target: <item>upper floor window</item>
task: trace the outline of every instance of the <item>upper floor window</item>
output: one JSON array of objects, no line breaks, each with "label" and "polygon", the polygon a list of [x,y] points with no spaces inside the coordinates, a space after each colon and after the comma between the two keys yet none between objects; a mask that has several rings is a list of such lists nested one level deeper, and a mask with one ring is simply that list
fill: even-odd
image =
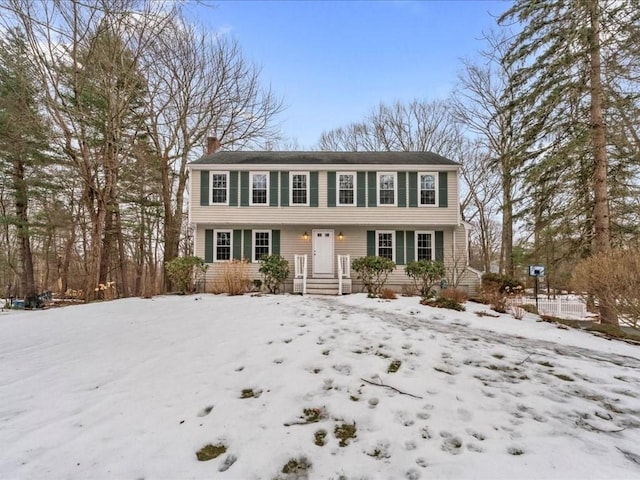
[{"label": "upper floor window", "polygon": [[378,175],[378,205],[395,205],[396,203],[397,173],[392,173],[380,172]]},{"label": "upper floor window", "polygon": [[437,183],[437,175],[434,173],[419,173],[418,177],[419,189],[419,201],[421,206],[428,205],[436,205]]},{"label": "upper floor window", "polygon": [[338,205],[355,205],[356,178],[355,173],[337,173],[337,179],[338,201]]},{"label": "upper floor window", "polygon": [[226,261],[231,260],[232,236],[232,230],[215,230],[214,233],[215,244],[214,249],[214,261]]},{"label": "upper floor window", "polygon": [[211,200],[210,204],[228,204],[229,176],[228,172],[211,172]]},{"label": "upper floor window", "polygon": [[293,172],[290,174],[291,192],[291,205],[309,205],[309,172]]},{"label": "upper floor window", "polygon": [[395,231],[376,231],[376,255],[378,256],[387,258],[391,260],[394,260]]},{"label": "upper floor window", "polygon": [[254,247],[253,252],[253,262],[259,261],[262,257],[270,254],[271,250],[271,230],[253,230],[253,243]]},{"label": "upper floor window", "polygon": [[250,172],[251,181],[251,205],[268,205],[269,176],[269,174],[265,172]]},{"label": "upper floor window", "polygon": [[416,232],[415,236],[416,242],[416,258],[418,261],[423,260],[434,260],[434,252],[433,243],[434,237],[433,232]]}]

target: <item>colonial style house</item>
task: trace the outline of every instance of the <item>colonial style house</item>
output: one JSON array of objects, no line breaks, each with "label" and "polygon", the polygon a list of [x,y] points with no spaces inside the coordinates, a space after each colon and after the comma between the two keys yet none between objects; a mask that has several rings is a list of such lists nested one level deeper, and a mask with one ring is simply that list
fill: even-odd
[{"label": "colonial style house", "polygon": [[360,290],[361,286],[349,267],[354,258],[370,255],[389,257],[397,266],[386,284],[397,291],[410,282],[403,268],[411,260],[429,259],[443,261],[459,287],[474,295],[479,282],[479,273],[467,267],[468,232],[460,214],[458,176],[459,164],[436,154],[427,152],[379,152],[215,151],[217,141],[210,139],[209,153],[190,164],[190,190],[189,221],[194,229],[195,255],[202,257],[208,265],[207,284],[222,278],[226,261],[242,258],[248,262],[251,278],[260,279],[258,259],[265,254],[280,254],[290,262],[291,274],[285,290],[303,293],[347,293]]}]

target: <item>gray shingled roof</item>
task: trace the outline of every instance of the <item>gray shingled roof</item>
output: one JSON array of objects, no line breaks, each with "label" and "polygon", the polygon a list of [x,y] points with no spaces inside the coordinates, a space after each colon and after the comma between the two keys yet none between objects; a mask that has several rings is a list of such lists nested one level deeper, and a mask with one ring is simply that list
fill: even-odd
[{"label": "gray shingled roof", "polygon": [[429,152],[355,152],[295,151],[219,151],[212,154],[206,155],[195,161],[191,164],[247,164],[251,165],[278,164],[288,165],[295,164],[392,164],[417,165],[460,165],[455,162],[437,154]]}]

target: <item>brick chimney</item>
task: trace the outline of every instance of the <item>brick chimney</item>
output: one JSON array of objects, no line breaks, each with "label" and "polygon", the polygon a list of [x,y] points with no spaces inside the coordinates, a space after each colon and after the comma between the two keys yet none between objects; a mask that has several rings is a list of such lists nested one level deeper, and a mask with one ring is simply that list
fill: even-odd
[{"label": "brick chimney", "polygon": [[219,149],[221,145],[220,142],[217,137],[207,137],[207,149],[206,154],[209,155],[215,152]]}]

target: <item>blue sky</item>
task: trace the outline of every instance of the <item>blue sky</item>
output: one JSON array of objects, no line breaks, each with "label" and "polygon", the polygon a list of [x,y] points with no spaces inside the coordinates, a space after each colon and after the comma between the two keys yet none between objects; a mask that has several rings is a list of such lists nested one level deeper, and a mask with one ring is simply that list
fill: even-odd
[{"label": "blue sky", "polygon": [[296,140],[301,148],[310,148],[316,144],[322,132],[360,120],[380,102],[409,101],[415,98],[431,100],[446,97],[455,84],[461,57],[475,57],[483,47],[481,35],[495,25],[495,17],[508,8],[511,2],[478,0],[403,1],[219,1],[187,10],[198,16],[198,21],[217,31],[226,31],[239,40],[246,57],[262,68],[262,77],[284,101],[287,108],[281,115],[282,132],[288,137]]}]

